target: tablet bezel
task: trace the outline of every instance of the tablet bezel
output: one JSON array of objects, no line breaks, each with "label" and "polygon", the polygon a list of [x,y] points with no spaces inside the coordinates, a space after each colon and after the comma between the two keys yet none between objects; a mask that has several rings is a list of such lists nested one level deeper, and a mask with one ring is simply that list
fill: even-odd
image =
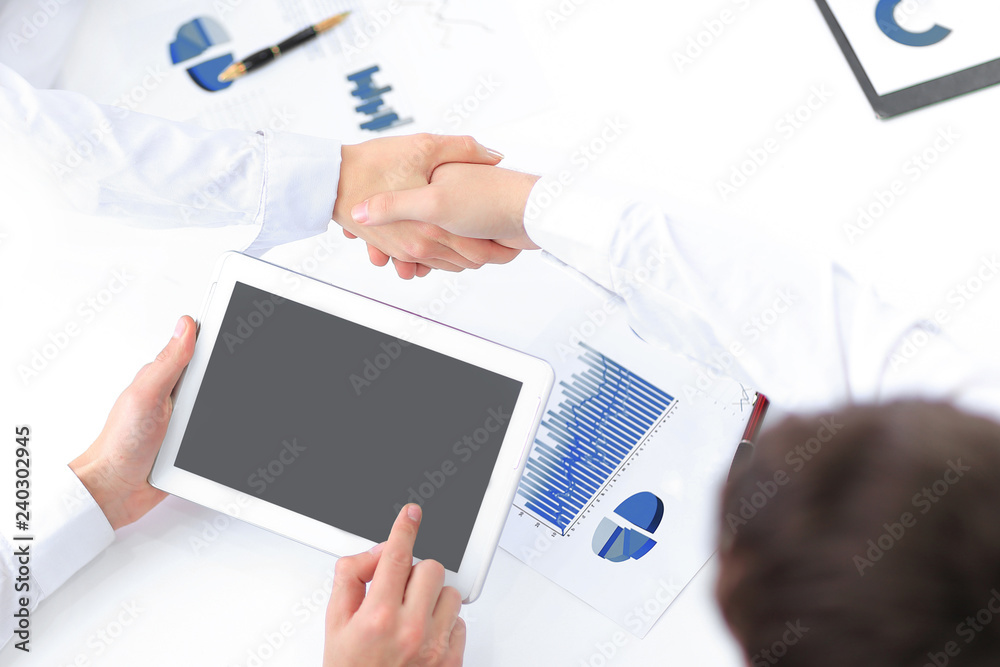
[{"label": "tablet bezel", "polygon": [[877,92],[847,36],[826,0],[816,0],[817,5],[857,79],[877,117],[882,120],[944,101],[1000,83],[1000,59],[995,59],[897,90],[881,94]]},{"label": "tablet bezel", "polygon": [[237,252],[227,252],[220,258],[203,305],[194,355],[174,391],[174,407],[165,437],[148,479],[154,487],[337,556],[354,554],[372,548],[374,542],[179,468],[174,464],[237,281],[344,319],[374,329],[523,383],[516,403],[465,552],[457,572],[446,569],[446,584],[458,589],[466,603],[474,600],[480,593],[521,476],[543,410],[554,381],[554,373],[547,362],[406,311]]}]

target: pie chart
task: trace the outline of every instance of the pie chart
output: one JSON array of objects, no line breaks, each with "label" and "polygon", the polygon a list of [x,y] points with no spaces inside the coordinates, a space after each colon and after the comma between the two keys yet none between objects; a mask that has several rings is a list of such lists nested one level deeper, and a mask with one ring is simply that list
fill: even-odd
[{"label": "pie chart", "polygon": [[619,521],[613,518],[606,517],[602,519],[595,532],[592,542],[592,549],[598,557],[614,562],[622,562],[632,559],[638,559],[647,554],[657,542],[644,533],[654,533],[662,519],[664,508],[663,502],[651,492],[640,492],[631,496],[619,504],[614,512],[625,526],[619,525]]},{"label": "pie chart", "polygon": [[[195,18],[179,27],[175,39],[169,46],[172,64],[178,64],[199,56],[214,45],[229,42],[229,35],[219,23],[210,17],[205,16]],[[228,87],[233,82],[219,82],[218,75],[234,61],[230,53],[193,65],[186,70],[196,84],[207,91],[214,92]]]}]

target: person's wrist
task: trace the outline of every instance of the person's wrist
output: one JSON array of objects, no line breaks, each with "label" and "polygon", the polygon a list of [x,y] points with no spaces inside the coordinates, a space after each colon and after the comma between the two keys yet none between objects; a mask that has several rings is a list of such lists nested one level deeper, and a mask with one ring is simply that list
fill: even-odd
[{"label": "person's wrist", "polygon": [[351,208],[355,202],[351,201],[350,195],[346,190],[346,185],[351,179],[345,179],[345,175],[351,170],[361,149],[359,145],[341,145],[340,177],[338,183],[338,189],[332,213],[332,219],[343,227],[345,221],[351,222]]},{"label": "person's wrist", "polygon": [[539,249],[538,245],[528,236],[526,224],[528,211],[527,207],[534,187],[541,177],[530,173],[515,172],[517,175],[509,191],[510,201],[511,221],[517,230],[518,236],[513,239],[506,239],[499,241],[511,246],[529,250]]},{"label": "person's wrist", "polygon": [[92,457],[86,452],[70,462],[69,466],[93,498],[102,511],[114,530],[131,523],[125,510],[126,503],[122,493],[110,482],[107,470],[100,460]]}]

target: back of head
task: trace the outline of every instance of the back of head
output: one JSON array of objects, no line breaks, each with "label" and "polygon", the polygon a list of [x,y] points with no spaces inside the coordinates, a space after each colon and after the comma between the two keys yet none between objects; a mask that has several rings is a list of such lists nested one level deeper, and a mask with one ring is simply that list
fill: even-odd
[{"label": "back of head", "polygon": [[884,405],[849,407],[833,416],[788,419],[763,435],[747,468],[734,471],[723,496],[718,595],[723,613],[753,665],[887,667],[1000,665],[1000,425],[941,404],[910,401]]}]

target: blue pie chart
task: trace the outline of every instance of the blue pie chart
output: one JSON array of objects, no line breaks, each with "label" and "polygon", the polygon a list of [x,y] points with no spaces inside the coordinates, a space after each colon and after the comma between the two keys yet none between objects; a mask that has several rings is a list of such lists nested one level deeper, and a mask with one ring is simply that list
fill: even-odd
[{"label": "blue pie chart", "polygon": [[[214,45],[229,42],[229,35],[219,23],[210,17],[197,17],[179,27],[175,40],[169,45],[169,49],[172,63],[178,64],[199,56]],[[213,93],[229,86],[233,83],[218,81],[219,74],[234,61],[232,54],[227,54],[190,66],[187,71],[193,81],[202,88]]]},{"label": "blue pie chart", "polygon": [[627,522],[625,528],[612,518],[604,517],[595,531],[591,547],[598,557],[614,562],[622,562],[632,559],[638,559],[647,554],[657,542],[637,529],[650,533],[654,533],[662,520],[664,508],[663,502],[651,492],[640,492],[631,496],[619,504],[613,513]]}]

